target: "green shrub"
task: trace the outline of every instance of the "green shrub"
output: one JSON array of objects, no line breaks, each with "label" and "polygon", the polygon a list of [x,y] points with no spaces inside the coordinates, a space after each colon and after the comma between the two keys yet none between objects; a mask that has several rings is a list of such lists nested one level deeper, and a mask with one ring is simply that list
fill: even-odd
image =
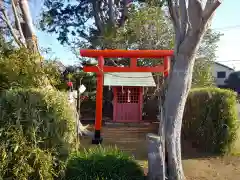
[{"label": "green shrub", "polygon": [[74,112],[67,102],[67,98],[66,94],[54,90],[22,89],[10,90],[2,92],[0,99],[0,179],[13,179],[24,180],[29,179],[33,180],[46,179],[50,180],[59,175],[75,141],[75,129]]},{"label": "green shrub", "polygon": [[224,153],[228,153],[230,151],[234,141],[235,141],[238,127],[238,116],[236,106],[236,95],[233,91],[216,88],[198,88],[191,91],[187,100],[183,121],[183,136],[188,139],[192,141],[197,147],[206,152]]},{"label": "green shrub", "polygon": [[68,180],[107,180],[140,180],[144,179],[144,174],[141,167],[135,162],[133,158],[125,154],[116,148],[103,148],[99,147],[75,153],[69,158],[67,165],[65,179]]}]

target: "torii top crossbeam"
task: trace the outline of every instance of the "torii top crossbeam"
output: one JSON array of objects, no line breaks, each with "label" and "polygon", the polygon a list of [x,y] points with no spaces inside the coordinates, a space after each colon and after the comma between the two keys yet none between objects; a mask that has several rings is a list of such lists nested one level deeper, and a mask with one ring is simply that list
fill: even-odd
[{"label": "torii top crossbeam", "polygon": [[[105,66],[101,67],[102,72],[107,72],[105,73],[114,72],[163,72],[165,77],[166,75],[167,77],[169,68],[168,64],[168,60],[173,54],[173,50],[92,50],[89,49],[85,50],[80,50],[80,54],[85,57],[99,58],[98,59],[98,66],[85,66],[84,69],[85,72],[99,72],[99,70],[101,63],[100,61],[104,61],[105,60],[100,60],[101,58],[99,57],[106,58],[131,58],[130,65],[129,67],[123,67]],[[164,66],[160,65],[153,67],[138,67],[137,64],[137,58],[153,58],[158,59],[156,58],[161,58],[164,57]]]},{"label": "torii top crossbeam", "polygon": [[98,50],[82,49],[84,50],[80,50],[80,55],[86,57],[92,57],[94,58],[102,56],[106,58],[159,58],[173,55],[173,50]]},{"label": "torii top crossbeam", "polygon": [[[97,85],[96,104],[96,108],[95,131],[95,135],[92,143],[97,144],[101,143],[102,139],[100,133],[102,121],[102,110],[103,88],[103,80],[104,72],[162,72],[166,78],[168,76],[170,65],[169,59],[173,54],[173,50],[106,50],[98,50],[84,49],[80,51],[80,55],[84,57],[98,58],[98,66],[88,66],[84,67],[84,72],[93,72],[97,73]],[[122,67],[104,66],[104,58],[130,58],[130,67]],[[164,58],[163,65],[159,65],[154,67],[141,67],[137,66],[137,58]]]}]

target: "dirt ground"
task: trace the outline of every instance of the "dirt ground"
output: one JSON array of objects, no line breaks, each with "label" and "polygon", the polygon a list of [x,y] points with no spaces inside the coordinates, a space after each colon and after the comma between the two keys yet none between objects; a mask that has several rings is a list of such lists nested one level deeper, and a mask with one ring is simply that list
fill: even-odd
[{"label": "dirt ground", "polygon": [[184,149],[183,150],[183,164],[185,175],[187,180],[236,180],[240,179],[240,156],[227,156],[219,157],[209,156],[202,154],[198,152],[188,144],[188,146],[186,142]]},{"label": "dirt ground", "polygon": [[184,148],[183,150],[183,154],[189,154],[189,158],[183,158],[183,164],[185,173],[187,180],[236,180],[240,179],[240,158],[239,154],[240,150],[240,133],[239,131],[237,140],[232,151],[232,155],[220,157],[206,156],[198,152],[188,144],[186,143]]},{"label": "dirt ground", "polygon": [[[184,171],[186,178],[186,180],[239,180],[240,178],[240,156],[227,156],[221,157],[205,156],[195,151],[195,149],[188,147],[184,147],[184,153],[188,154],[187,158],[186,156],[185,158],[183,154],[183,165]],[[147,171],[147,161],[139,161],[142,166],[144,167],[146,173]]]},{"label": "dirt ground", "polygon": [[183,163],[185,175],[187,180],[236,180],[240,179],[240,158],[238,157],[225,157],[221,158],[212,158],[192,159],[187,159],[183,160]]},{"label": "dirt ground", "polygon": [[[183,142],[183,164],[185,175],[187,180],[240,180],[240,157],[238,153],[240,150],[240,138],[236,143],[235,156],[214,157],[205,155],[198,152],[192,147],[192,145],[187,142]],[[116,131],[114,138],[109,138],[106,132],[106,137],[103,142],[103,146],[113,146],[115,145],[124,151],[134,156],[138,162],[142,165],[145,171],[147,172],[147,151],[146,136],[138,133],[138,137],[124,137],[120,132],[118,136]],[[87,138],[82,138],[81,143],[82,147],[86,148],[91,147],[91,139]],[[134,131],[131,129],[132,133]]]}]

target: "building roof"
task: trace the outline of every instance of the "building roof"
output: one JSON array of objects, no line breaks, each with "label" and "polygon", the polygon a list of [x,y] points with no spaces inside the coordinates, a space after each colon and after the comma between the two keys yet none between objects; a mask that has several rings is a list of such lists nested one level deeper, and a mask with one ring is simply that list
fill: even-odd
[{"label": "building roof", "polygon": [[229,67],[230,66],[227,66],[218,62],[213,62],[218,65],[226,68],[230,70],[233,70],[234,72],[234,69]]},{"label": "building roof", "polygon": [[[215,61],[211,61],[212,63],[223,67],[232,71],[234,71],[234,69],[229,67],[229,66],[223,64]],[[204,61],[204,59],[196,59],[196,61]]]},{"label": "building roof", "polygon": [[155,87],[156,85],[151,72],[117,72],[115,73],[108,73],[104,74],[104,86],[140,86],[151,87]]}]

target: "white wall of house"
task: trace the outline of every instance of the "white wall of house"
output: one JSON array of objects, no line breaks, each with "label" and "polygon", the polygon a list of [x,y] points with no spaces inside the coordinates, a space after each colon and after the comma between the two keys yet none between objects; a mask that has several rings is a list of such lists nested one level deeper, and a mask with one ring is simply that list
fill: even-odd
[{"label": "white wall of house", "polygon": [[214,63],[210,66],[212,66],[211,68],[213,76],[214,76],[216,85],[221,86],[225,85],[224,81],[227,79],[230,73],[234,72],[234,69],[231,68],[226,66],[219,63]]}]

